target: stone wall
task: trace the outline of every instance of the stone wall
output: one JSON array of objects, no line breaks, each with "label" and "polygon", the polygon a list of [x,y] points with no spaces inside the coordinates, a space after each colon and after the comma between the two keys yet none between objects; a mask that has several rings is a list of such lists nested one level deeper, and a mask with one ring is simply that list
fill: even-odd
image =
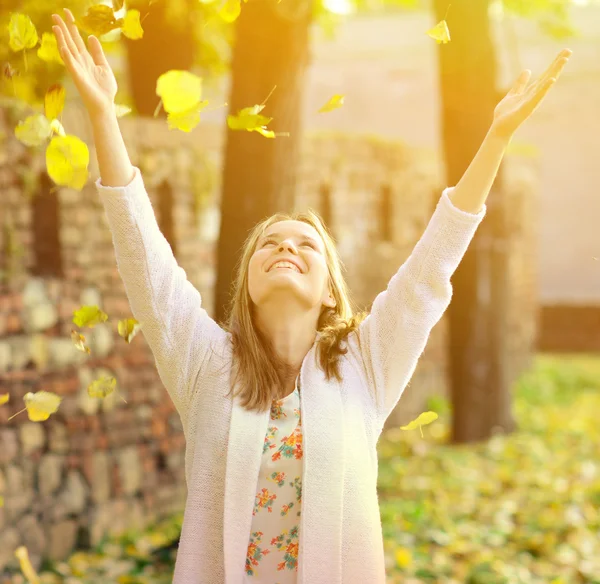
[{"label": "stone wall", "polygon": [[[9,135],[0,153],[1,226],[0,255],[0,393],[10,392],[10,403],[0,408],[0,493],[6,502],[0,510],[0,569],[15,566],[14,548],[26,544],[35,567],[43,557],[62,560],[74,547],[98,544],[104,535],[144,524],[181,510],[185,498],[184,439],[177,413],[162,386],[143,335],[138,335],[128,346],[116,331],[117,320],[131,315],[116,267],[110,233],[92,181],[80,192],[53,188],[43,181],[44,155],[30,153]],[[298,208],[310,206],[324,214],[338,242],[350,286],[358,305],[368,306],[408,255],[424,229],[441,192],[437,162],[431,153],[412,150],[404,145],[367,138],[320,135],[306,138]],[[191,282],[201,291],[208,313],[212,313],[215,253],[219,221],[219,175],[222,134],[210,125],[190,135],[168,131],[164,122],[123,119],[122,126],[133,163],[140,166],[160,224]],[[535,293],[532,277],[536,256],[533,240],[532,186],[523,168],[511,180],[518,228],[510,260],[514,299],[511,321],[515,371],[524,366],[533,346]],[[418,412],[428,394],[445,394],[446,326],[444,318],[436,327],[392,423],[404,422]],[[109,314],[109,322],[85,331],[92,352],[89,356],[74,349],[70,337],[73,311],[83,304],[97,304]],[[23,405],[23,394],[45,389],[64,397],[58,412],[42,423],[29,422],[25,412],[8,421]],[[115,394],[101,401],[87,397],[87,384],[103,372],[114,375],[126,404]],[[81,128],[80,137],[87,126],[75,108],[65,126]],[[91,150],[91,177],[96,178],[95,155]],[[8,128],[17,122],[7,119]]]}]

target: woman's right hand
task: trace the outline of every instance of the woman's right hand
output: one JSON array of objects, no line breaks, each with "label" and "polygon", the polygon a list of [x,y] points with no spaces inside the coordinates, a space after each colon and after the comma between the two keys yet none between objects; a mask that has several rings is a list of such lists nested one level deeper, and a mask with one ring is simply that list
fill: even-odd
[{"label": "woman's right hand", "polygon": [[52,27],[56,37],[60,54],[91,117],[103,115],[114,111],[114,101],[117,90],[117,83],[113,72],[107,60],[99,40],[94,35],[88,36],[89,53],[76,25],[74,17],[70,10],[64,9],[67,23],[57,13],[51,16],[56,25]]}]

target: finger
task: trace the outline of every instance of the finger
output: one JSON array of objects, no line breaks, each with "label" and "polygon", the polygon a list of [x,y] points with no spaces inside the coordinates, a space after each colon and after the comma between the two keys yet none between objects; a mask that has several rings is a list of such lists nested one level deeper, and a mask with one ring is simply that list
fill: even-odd
[{"label": "finger", "polygon": [[53,20],[60,29],[62,33],[63,40],[65,45],[71,53],[74,58],[76,58],[79,56],[79,52],[77,48],[65,23],[61,17],[57,15],[52,15]]},{"label": "finger", "polygon": [[98,38],[91,34],[88,38],[89,49],[90,53],[95,65],[102,66],[110,68],[109,64],[104,53],[102,46]]},{"label": "finger", "polygon": [[532,97],[528,103],[527,107],[531,113],[545,97],[556,81],[556,78],[550,78],[542,84],[538,90]]},{"label": "finger", "polygon": [[58,49],[67,69],[74,77],[80,75],[81,72],[79,63],[73,55],[66,43],[63,31],[59,26],[53,26],[52,28],[57,38]]},{"label": "finger", "polygon": [[66,17],[66,23],[69,30],[72,38],[76,46],[80,53],[85,54],[87,51],[85,44],[80,34],[75,22],[75,19],[72,13],[69,9],[65,8],[64,10]]},{"label": "finger", "polygon": [[555,76],[555,72],[561,70],[568,61],[568,59],[573,52],[569,49],[562,49],[558,54],[554,60],[540,78],[539,81],[544,84],[549,78]]},{"label": "finger", "polygon": [[512,87],[510,91],[511,94],[518,94],[523,92],[527,85],[530,79],[531,75],[531,70],[524,70],[518,77]]}]

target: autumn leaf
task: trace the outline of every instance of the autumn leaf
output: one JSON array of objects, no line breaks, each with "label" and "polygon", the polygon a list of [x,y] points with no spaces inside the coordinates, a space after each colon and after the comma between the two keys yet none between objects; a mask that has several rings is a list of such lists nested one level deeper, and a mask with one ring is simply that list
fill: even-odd
[{"label": "autumn leaf", "polygon": [[397,566],[401,568],[405,568],[409,567],[412,563],[412,554],[410,549],[405,547],[399,546],[395,551],[395,557]]},{"label": "autumn leaf", "polygon": [[344,96],[342,95],[336,94],[324,105],[318,110],[318,113],[326,113],[341,107],[344,103]]},{"label": "autumn leaf", "polygon": [[264,104],[256,105],[241,110],[235,115],[228,115],[227,120],[228,127],[233,130],[240,130],[255,131],[268,138],[273,138],[278,135],[290,135],[287,133],[276,133],[271,130],[267,130],[266,125],[274,119],[266,116],[259,113],[265,108]]},{"label": "autumn leaf", "polygon": [[84,336],[73,329],[71,332],[71,337],[75,348],[90,355],[91,351],[90,348],[85,345],[86,340]]},{"label": "autumn leaf", "polygon": [[169,129],[178,129],[188,133],[199,124],[201,111],[207,106],[209,101],[205,100],[198,103],[191,109],[187,111],[178,113],[168,113],[167,120]]},{"label": "autumn leaf", "polygon": [[4,498],[1,494],[0,496],[0,508],[3,507],[4,507]]},{"label": "autumn leaf", "polygon": [[438,414],[432,411],[428,411],[419,415],[416,419],[412,421],[408,424],[399,428],[405,430],[412,430],[418,427],[421,431],[421,436],[423,436],[422,430],[422,426],[430,424],[438,418]]},{"label": "autumn leaf", "polygon": [[225,22],[230,23],[234,22],[237,19],[241,12],[241,0],[226,0],[223,6],[219,11],[219,15]]},{"label": "autumn leaf", "polygon": [[0,394],[0,405],[4,405],[5,404],[9,401],[10,397],[11,396],[7,393],[5,394]]},{"label": "autumn leaf", "polygon": [[118,334],[125,339],[127,343],[130,343],[133,338],[137,333],[141,327],[141,324],[137,320],[133,318],[118,320]]},{"label": "autumn leaf", "polygon": [[122,33],[128,38],[132,40],[137,40],[143,38],[144,32],[140,20],[140,11],[133,9],[131,9],[126,12],[121,29]]},{"label": "autumn leaf", "polygon": [[81,18],[81,26],[85,31],[98,37],[102,36],[115,29],[122,27],[124,23],[124,19],[116,19],[112,8],[103,4],[99,4],[89,7],[86,15]]},{"label": "autumn leaf", "polygon": [[157,81],[156,88],[156,94],[161,98],[164,109],[167,113],[174,114],[179,114],[190,111],[201,102],[202,86],[202,79],[199,77],[187,71],[181,70],[170,70],[160,76]]},{"label": "autumn leaf", "polygon": [[27,49],[33,48],[38,42],[38,35],[35,26],[29,17],[23,14],[13,13],[8,26],[9,34],[9,46],[12,51],[16,52]]},{"label": "autumn leaf", "polygon": [[37,51],[38,57],[44,61],[49,62],[55,62],[64,65],[64,63],[58,49],[57,40],[55,35],[51,33],[43,33],[42,35],[41,44]]},{"label": "autumn leaf", "polygon": [[116,379],[111,376],[102,376],[90,384],[87,389],[88,395],[93,398],[105,398],[110,395],[115,391],[120,398],[126,403],[125,399],[116,392]]},{"label": "autumn leaf", "polygon": [[19,546],[15,551],[15,555],[19,561],[21,571],[25,577],[29,584],[40,584],[40,578],[34,570],[29,559],[28,551],[25,546]]},{"label": "autumn leaf", "polygon": [[66,186],[77,190],[81,190],[87,181],[88,175],[89,153],[87,145],[76,136],[69,135],[61,136],[59,135],[52,138],[46,150],[46,165],[48,174],[55,183],[60,186]]},{"label": "autumn leaf", "polygon": [[66,92],[63,86],[59,84],[54,84],[48,88],[45,95],[44,106],[46,118],[51,121],[59,117],[63,110],[65,102]]},{"label": "autumn leaf", "polygon": [[48,391],[39,391],[35,393],[29,392],[25,394],[24,399],[26,408],[18,412],[9,418],[9,420],[26,410],[30,421],[38,422],[47,420],[51,414],[56,412],[62,400],[60,396]]},{"label": "autumn leaf", "polygon": [[42,114],[36,114],[27,117],[24,121],[19,122],[15,130],[15,135],[17,139],[25,145],[33,147],[40,146],[49,139],[52,134],[52,130],[49,120]]},{"label": "autumn leaf", "polygon": [[108,318],[108,315],[104,312],[96,305],[85,305],[74,311],[73,316],[73,323],[80,327],[94,328],[98,324],[105,322]]},{"label": "autumn leaf", "polygon": [[442,20],[434,27],[428,31],[427,30],[427,35],[436,40],[438,44],[451,42],[450,33],[446,20]]}]

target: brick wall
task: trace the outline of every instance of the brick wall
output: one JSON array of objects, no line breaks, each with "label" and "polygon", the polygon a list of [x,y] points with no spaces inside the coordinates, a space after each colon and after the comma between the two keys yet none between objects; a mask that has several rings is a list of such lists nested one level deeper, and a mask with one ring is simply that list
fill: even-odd
[{"label": "brick wall", "polygon": [[[0,492],[6,500],[0,511],[0,569],[15,565],[14,548],[26,544],[35,567],[43,557],[62,560],[75,546],[97,543],[105,534],[153,521],[184,507],[184,438],[177,414],[161,384],[143,335],[138,335],[129,346],[116,333],[117,320],[131,315],[116,267],[110,233],[92,181],[80,193],[67,189],[53,189],[39,180],[44,168],[44,153],[32,154],[10,136],[0,152],[1,227],[0,252],[0,393],[10,392],[10,403],[0,408]],[[359,304],[367,307],[408,255],[424,229],[441,192],[437,162],[430,152],[413,150],[404,145],[370,138],[323,134],[306,138],[298,207],[311,206],[326,215],[338,242],[351,290]],[[218,199],[222,134],[210,125],[191,135],[168,131],[162,121],[123,119],[122,125],[133,163],[140,166],[157,216],[191,282],[200,290],[208,312],[212,314],[215,250],[219,222]],[[514,301],[510,319],[515,372],[526,364],[535,330],[534,248],[533,189],[526,169],[514,164],[510,196],[515,202],[516,233],[510,256]],[[444,318],[433,331],[413,379],[392,422],[405,422],[422,408],[427,394],[446,394],[445,363],[446,322]],[[82,304],[97,304],[109,314],[110,321],[85,332],[91,349],[90,357],[74,349],[70,338],[72,311]],[[64,398],[59,411],[43,423],[31,423],[24,413],[8,421],[23,405],[23,394],[43,389],[53,391]],[[126,404],[115,394],[101,401],[87,397],[87,384],[103,372],[114,375]],[[74,107],[65,126],[81,128],[78,135],[88,140],[86,121]],[[95,155],[91,151],[91,175],[96,178]],[[17,122],[9,119],[4,121],[10,128]]]}]

